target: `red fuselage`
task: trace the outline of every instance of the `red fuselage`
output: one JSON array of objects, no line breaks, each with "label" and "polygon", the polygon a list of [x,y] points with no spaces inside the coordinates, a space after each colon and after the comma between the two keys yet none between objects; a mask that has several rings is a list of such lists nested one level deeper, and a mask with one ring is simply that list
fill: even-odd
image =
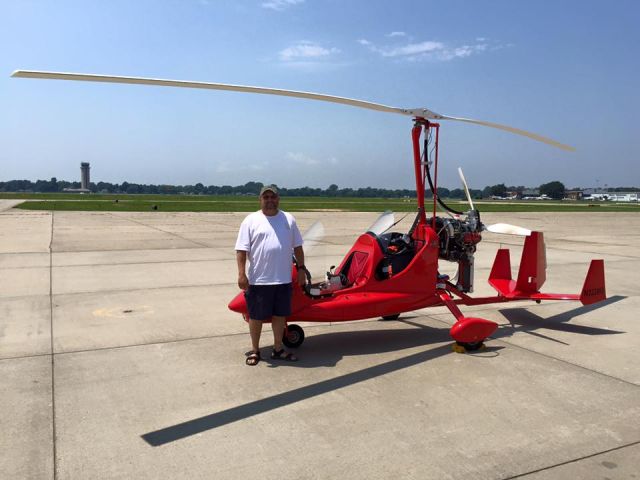
[{"label": "red fuselage", "polygon": [[[288,321],[330,322],[356,320],[391,315],[414,310],[441,303],[440,299],[436,294],[436,283],[438,264],[438,237],[430,227],[422,226],[415,233],[416,238],[414,256],[401,271],[382,276],[378,274],[381,264],[394,265],[389,259],[394,253],[383,251],[383,247],[374,234],[368,233],[361,235],[336,270],[336,274],[343,274],[348,282],[339,290],[327,291],[318,296],[310,296],[301,288],[294,288],[292,303],[292,313]],[[228,304],[231,310],[247,315],[247,308],[242,291]],[[293,277],[294,285],[297,273],[294,267]]]}]

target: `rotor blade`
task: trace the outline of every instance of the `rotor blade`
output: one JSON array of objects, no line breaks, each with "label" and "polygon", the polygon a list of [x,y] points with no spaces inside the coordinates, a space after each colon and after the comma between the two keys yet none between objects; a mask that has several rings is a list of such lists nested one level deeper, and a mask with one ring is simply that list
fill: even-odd
[{"label": "rotor blade", "polygon": [[305,254],[309,254],[309,252],[319,244],[323,238],[325,234],[324,226],[321,221],[316,221],[309,227],[303,235],[303,242]]},{"label": "rotor blade", "polygon": [[[266,94],[316,100],[353,106],[378,111],[414,116],[414,114],[404,109],[365,101],[336,96],[307,92],[271,88],[204,82],[160,79],[138,77],[116,76],[90,74],[55,72],[18,70],[13,72],[12,77],[25,78],[84,81],[93,82],[150,85],[232,91],[248,93]],[[424,110],[433,116],[425,118],[442,118],[438,114]]]},{"label": "rotor blade", "polygon": [[393,226],[395,222],[395,217],[393,211],[388,210],[381,214],[378,218],[368,229],[367,231],[379,235],[381,234]]},{"label": "rotor blade", "polygon": [[468,202],[472,211],[473,210],[475,209],[474,206],[473,202],[471,198],[470,192],[461,167],[458,167],[458,172],[463,185]]},{"label": "rotor blade", "polygon": [[232,91],[283,96],[315,100],[341,104],[378,111],[436,120],[452,120],[475,124],[503,130],[520,135],[569,151],[575,151],[573,147],[565,145],[534,133],[492,122],[442,115],[425,108],[404,109],[366,101],[309,92],[218,83],[145,78],[141,77],[115,76],[94,74],[21,70],[17,70],[12,73],[11,77],[24,78],[84,81],[94,82],[135,84]]},{"label": "rotor blade", "polygon": [[502,223],[497,223],[485,227],[486,230],[493,233],[504,234],[518,235],[523,236],[528,236],[531,234],[531,230],[521,227],[513,225]]},{"label": "rotor blade", "polygon": [[556,141],[528,131],[496,123],[472,119],[447,116],[442,116],[442,119],[451,120],[486,126],[506,131],[533,139],[567,151],[575,151],[574,147],[560,143]]}]

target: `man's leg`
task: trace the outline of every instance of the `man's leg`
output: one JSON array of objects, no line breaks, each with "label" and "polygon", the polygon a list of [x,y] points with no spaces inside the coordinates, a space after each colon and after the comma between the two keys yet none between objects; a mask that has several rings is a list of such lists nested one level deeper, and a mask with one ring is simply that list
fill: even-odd
[{"label": "man's leg", "polygon": [[286,317],[282,316],[272,316],[272,327],[274,335],[274,349],[271,356],[271,359],[291,361],[297,361],[298,357],[292,353],[285,350],[283,344],[283,338],[286,322]]},{"label": "man's leg", "polygon": [[263,321],[250,319],[248,323],[249,323],[249,327],[252,346],[252,352],[259,352],[259,342],[261,334],[262,326]]},{"label": "man's leg", "polygon": [[272,316],[272,328],[274,336],[274,350],[278,351],[282,350],[283,346],[282,341],[285,329],[286,321],[286,317],[280,316]]}]

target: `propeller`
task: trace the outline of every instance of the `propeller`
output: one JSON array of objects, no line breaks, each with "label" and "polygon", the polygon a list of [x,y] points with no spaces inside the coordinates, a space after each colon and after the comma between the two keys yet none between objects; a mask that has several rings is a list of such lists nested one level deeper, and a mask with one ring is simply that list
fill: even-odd
[{"label": "propeller", "polygon": [[486,230],[493,233],[504,234],[518,235],[523,236],[528,236],[531,234],[531,230],[521,227],[509,224],[503,223],[497,223],[485,227],[485,231]]},{"label": "propeller", "polygon": [[205,82],[159,79],[136,77],[57,72],[22,70],[13,71],[12,77],[21,78],[68,80],[111,83],[118,83],[205,89],[232,91],[283,96],[307,99],[341,104],[383,112],[392,113],[435,120],[451,120],[485,126],[505,131],[527,137],[567,151],[575,151],[575,148],[537,134],[516,128],[492,122],[438,114],[426,108],[414,108],[406,109],[365,101],[330,95],[290,90]]},{"label": "propeller", "polygon": [[[481,230],[485,230],[493,233],[526,236],[531,235],[531,230],[521,227],[504,223],[498,223],[487,226],[480,223],[481,227]],[[464,188],[471,210],[477,212],[473,204],[468,186],[461,167],[458,167],[458,172]]]},{"label": "propeller", "polygon": [[461,179],[466,196],[471,209],[471,210],[475,210],[468,186],[461,167],[458,167],[458,171],[460,179]]},{"label": "propeller", "polygon": [[393,211],[387,210],[381,214],[375,222],[369,227],[367,231],[379,235],[383,233],[390,228],[395,224],[395,217]]}]

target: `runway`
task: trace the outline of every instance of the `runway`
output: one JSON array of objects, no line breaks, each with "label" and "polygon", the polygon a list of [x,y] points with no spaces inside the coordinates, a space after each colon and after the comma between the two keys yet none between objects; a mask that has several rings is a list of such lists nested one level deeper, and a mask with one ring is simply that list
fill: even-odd
[{"label": "runway", "polygon": [[[448,330],[454,319],[443,307],[403,314],[397,322],[372,320],[330,324],[303,324],[308,339],[297,352],[301,362],[288,364],[264,361],[254,368],[243,364],[250,341],[245,323],[225,306],[237,291],[234,241],[244,213],[160,213],[54,212],[17,210],[0,204],[0,470],[3,478],[52,479],[170,478],[427,479],[481,478],[485,479],[636,478],[640,461],[640,252],[640,216],[634,213],[486,213],[484,223],[506,222],[545,232],[548,269],[544,291],[578,293],[592,257],[605,259],[608,301],[588,308],[572,302],[516,303],[462,308],[501,324],[485,351],[473,355],[452,353]],[[375,213],[308,212],[295,214],[302,230],[320,218],[328,234],[306,263],[316,278],[338,262],[361,232],[377,218]],[[497,248],[509,246],[514,271],[519,261],[521,238],[484,234],[476,259],[475,295],[493,294],[486,281]],[[272,334],[267,326],[263,334],[263,358],[268,358]],[[397,228],[406,230],[413,219],[408,217]],[[454,265],[443,263],[443,272],[454,272]]]}]

